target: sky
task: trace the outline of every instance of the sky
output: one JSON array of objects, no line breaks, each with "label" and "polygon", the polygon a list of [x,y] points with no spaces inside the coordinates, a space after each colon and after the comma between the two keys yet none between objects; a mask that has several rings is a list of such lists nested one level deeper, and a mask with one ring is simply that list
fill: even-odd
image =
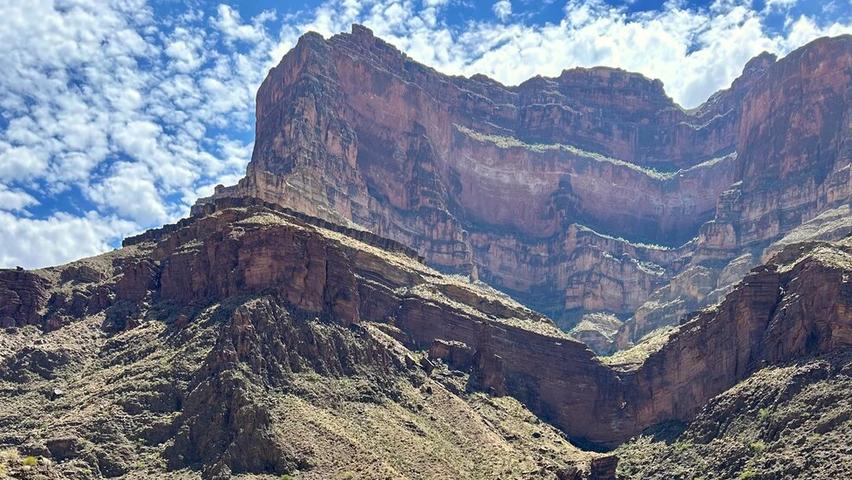
[{"label": "sky", "polygon": [[116,248],[123,237],[185,217],[197,197],[209,195],[216,184],[234,184],[244,173],[253,145],[254,95],[269,68],[275,65],[305,31],[315,31],[327,36],[350,30],[350,24],[361,22],[417,60],[448,74],[485,74],[511,86],[538,74],[555,77],[566,67],[604,65],[619,67],[663,80],[667,93],[684,108],[697,106],[715,91],[729,86],[748,59],[765,50],[782,55],[820,36],[852,33],[851,0],[488,0],[296,0],[231,3],[164,0],[1,0],[0,5],[0,219],[0,267],[40,267],[59,264]]}]

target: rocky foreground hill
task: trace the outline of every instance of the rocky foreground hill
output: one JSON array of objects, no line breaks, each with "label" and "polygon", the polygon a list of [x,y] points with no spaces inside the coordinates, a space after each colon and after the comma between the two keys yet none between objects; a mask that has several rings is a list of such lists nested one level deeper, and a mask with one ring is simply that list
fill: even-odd
[{"label": "rocky foreground hill", "polygon": [[[122,249],[62,266],[32,271],[0,270],[0,447],[0,469],[16,478],[230,478],[577,478],[612,479],[618,467],[624,478],[671,477],[672,472],[718,471],[753,478],[841,478],[851,473],[849,397],[852,335],[852,239],[791,245],[745,278],[718,306],[700,313],[655,345],[645,344],[604,359],[562,332],[549,320],[492,289],[434,271],[408,247],[363,231],[344,227],[252,199],[224,200],[209,204],[189,219],[126,240]],[[669,439],[653,432],[672,425],[689,425]]]},{"label": "rocky foreground hill", "polygon": [[612,68],[570,69],[555,78],[536,77],[510,88],[483,76],[449,77],[414,61],[357,24],[351,32],[326,39],[309,32],[270,74],[258,90],[256,146],[245,178],[237,186],[220,188],[214,197],[255,197],[341,223],[352,223],[411,247],[442,271],[470,274],[552,318],[602,353],[629,346],[659,327],[673,325],[691,311],[716,302],[752,268],[767,260],[779,242],[795,230],[809,239],[837,239],[852,232],[852,116],[852,35],[819,39],[779,59],[767,53],[752,59],[728,89],[718,92],[697,108],[686,112],[667,96],[660,81]]},{"label": "rocky foreground hill", "polygon": [[270,74],[258,92],[256,144],[245,180],[197,203],[188,219],[126,239],[121,249],[54,268],[0,270],[0,477],[31,479],[167,478],[350,479],[578,479],[649,478],[852,479],[852,178],[849,105],[852,68],[852,36],[820,39],[779,60],[767,54],[751,60],[738,80],[695,110],[685,111],[669,100],[659,82],[613,68],[576,69],[509,88],[482,76],[448,77],[417,63],[357,25],[351,33],[330,38],[308,33]]}]

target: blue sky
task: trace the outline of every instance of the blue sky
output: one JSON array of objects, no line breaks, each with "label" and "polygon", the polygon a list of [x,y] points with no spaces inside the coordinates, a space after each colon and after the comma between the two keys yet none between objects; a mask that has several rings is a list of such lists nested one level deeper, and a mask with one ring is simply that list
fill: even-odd
[{"label": "blue sky", "polygon": [[662,79],[670,96],[685,107],[695,107],[718,89],[727,87],[748,59],[764,50],[782,55],[819,36],[852,33],[850,0],[719,0],[711,1],[607,0],[335,0],[232,2],[187,2],[172,0],[3,0],[0,9],[0,143],[0,266],[40,267],[60,263],[114,248],[124,236],[183,217],[197,196],[210,194],[214,185],[236,183],[250,158],[253,138],[254,92],[268,71],[306,30],[315,30],[326,36],[348,30],[353,22],[363,23],[416,59],[451,74],[484,73],[506,84],[516,84],[536,74],[557,76],[563,68],[609,64]]}]

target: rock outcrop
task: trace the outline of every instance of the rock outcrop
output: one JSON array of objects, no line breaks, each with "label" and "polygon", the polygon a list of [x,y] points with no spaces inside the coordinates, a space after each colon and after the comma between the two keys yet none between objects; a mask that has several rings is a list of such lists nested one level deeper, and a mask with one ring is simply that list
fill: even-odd
[{"label": "rock outcrop", "polygon": [[[780,60],[766,53],[750,61],[737,81],[693,111],[684,111],[666,95],[660,82],[610,67],[566,70],[557,78],[537,77],[511,88],[484,77],[448,77],[417,63],[357,24],[350,33],[325,38],[307,33],[267,76],[257,95],[256,147],[245,178],[233,187],[219,187],[213,198],[254,197],[339,222],[357,225],[411,247],[442,271],[469,273],[572,328],[587,312],[606,312],[626,320],[658,291],[680,274],[683,285],[697,278],[695,306],[703,305],[706,294],[696,269],[718,276],[724,264],[769,244],[803,222],[851,199],[848,108],[852,36],[817,40]],[[620,335],[623,348],[659,325],[676,323],[684,309],[672,308],[668,311],[630,319]]]},{"label": "rock outcrop", "polygon": [[[53,308],[20,310],[13,318],[12,333],[3,333],[0,379],[22,385],[62,381],[61,392],[74,387],[73,374],[144,376],[131,396],[103,393],[129,414],[160,415],[156,429],[113,432],[109,435],[142,436],[161,446],[168,469],[193,469],[210,478],[233,473],[285,473],[295,470],[329,473],[323,455],[279,435],[282,411],[262,399],[267,395],[284,395],[288,402],[316,399],[311,382],[344,382],[327,390],[333,397],[350,382],[362,382],[371,399],[398,399],[403,389],[438,389],[464,403],[468,392],[483,392],[490,398],[510,398],[581,445],[613,447],[649,427],[672,421],[689,421],[707,402],[761,368],[808,356],[848,350],[852,343],[852,240],[795,244],[779,252],[770,263],[752,272],[722,303],[680,326],[654,351],[627,351],[603,361],[545,318],[498,293],[434,271],[405,247],[367,232],[338,226],[253,199],[230,199],[207,205],[202,214],[125,241],[124,249],[66,266],[33,272],[1,271],[9,298],[24,298],[41,284],[40,302]],[[615,469],[613,460],[574,450],[569,463],[543,459],[536,465],[549,473],[562,468],[565,476]],[[36,325],[47,335],[75,338],[66,353],[33,353],[43,342],[26,347],[14,331]],[[119,459],[81,443],[68,454],[104,471],[126,471],[132,452]],[[38,440],[22,434],[4,442],[39,453]],[[149,357],[160,348],[179,361],[172,366],[160,356]],[[65,299],[87,298],[82,315]],[[23,395],[15,388],[1,391],[12,404]],[[12,418],[2,414],[0,424],[9,428]],[[100,350],[85,350],[90,339]],[[83,327],[99,333],[74,333]],[[171,383],[147,378],[156,374]],[[64,407],[75,413],[82,404]],[[141,334],[146,342],[130,341]],[[20,374],[32,367],[34,376]],[[88,300],[104,297],[104,304]]]},{"label": "rock outcrop", "polygon": [[[583,345],[566,337],[548,320],[499,293],[439,274],[403,245],[361,230],[355,230],[249,199],[208,205],[206,213],[126,240],[123,249],[63,266],[36,271],[1,270],[6,328],[0,334],[0,468],[22,478],[46,474],[54,478],[106,478],[130,474],[143,477],[175,476],[223,478],[244,474],[321,478],[352,477],[492,478],[496,477],[614,479],[616,460],[612,455],[581,451],[512,396],[516,369],[489,370],[496,356],[484,354],[490,337],[512,331],[505,341],[524,343],[527,334],[543,347],[555,340],[565,341],[563,350],[606,372]],[[465,365],[425,351],[455,331],[472,345]],[[508,373],[507,390],[489,390],[480,378],[503,379]],[[526,352],[521,344],[507,359]]]},{"label": "rock outcrop", "polygon": [[848,393],[852,385],[852,358],[848,349],[844,353],[828,355],[764,368],[740,384],[714,399],[687,425],[673,425],[636,438],[616,450],[619,458],[618,478],[634,479],[707,478],[803,478],[826,480],[849,477],[852,473],[852,457],[847,440],[852,434],[852,407]]}]

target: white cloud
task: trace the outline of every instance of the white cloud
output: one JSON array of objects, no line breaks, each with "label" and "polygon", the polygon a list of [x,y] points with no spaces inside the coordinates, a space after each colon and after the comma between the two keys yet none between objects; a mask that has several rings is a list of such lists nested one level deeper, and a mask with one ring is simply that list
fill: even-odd
[{"label": "white cloud", "polygon": [[94,211],[80,217],[59,213],[43,219],[22,218],[0,210],[0,245],[4,245],[0,252],[0,265],[9,267],[18,266],[33,268],[64,263],[85,256],[94,255],[111,249],[110,243],[136,231],[138,227],[132,223],[112,217],[106,217]]},{"label": "white cloud", "polygon": [[40,174],[47,168],[47,159],[45,155],[37,150],[26,146],[13,146],[9,143],[0,141],[0,179],[5,180],[20,180],[29,178]]},{"label": "white cloud", "polygon": [[39,203],[37,199],[25,192],[18,190],[10,189],[6,186],[0,183],[0,211],[19,211],[31,206],[38,205]]},{"label": "white cloud", "polygon": [[512,12],[512,3],[508,0],[499,0],[492,5],[492,10],[498,19],[505,22],[511,16]]},{"label": "white cloud", "polygon": [[[556,76],[565,68],[605,64],[663,79],[668,93],[685,107],[695,106],[715,91],[728,86],[748,59],[764,50],[782,55],[819,36],[851,32],[848,8],[835,1],[823,5],[833,22],[794,14],[794,0],[770,0],[762,12],[739,0],[717,0],[707,9],[691,9],[679,1],[666,2],[661,10],[631,15],[600,0],[566,1],[562,19],[535,24],[521,11],[533,3],[502,0],[492,3],[494,18],[447,25],[447,11],[470,8],[465,0],[326,0],[314,9],[287,13],[263,12],[250,18],[231,5],[200,6],[162,17],[144,0],[4,0],[0,4],[0,128],[0,246],[0,265],[40,266],[103,251],[121,235],[182,217],[198,195],[209,193],[217,183],[233,184],[242,174],[250,156],[255,91],[269,69],[309,29],[327,36],[349,29],[351,22],[363,23],[414,58],[450,75],[483,73],[505,84],[517,84],[537,74]],[[74,216],[52,197],[62,192],[82,198],[84,215]],[[764,24],[766,14],[790,16],[781,31],[769,31]],[[11,245],[12,231],[27,243]],[[38,204],[41,218],[28,211]]]},{"label": "white cloud", "polygon": [[169,219],[167,212],[162,199],[156,189],[151,171],[142,163],[119,162],[113,166],[109,176],[88,189],[87,193],[90,199],[100,206],[104,211],[115,210],[122,218],[127,218],[141,225],[151,225],[163,222]]},{"label": "white cloud", "polygon": [[238,40],[249,42],[257,42],[261,41],[265,38],[266,34],[262,26],[263,22],[275,17],[269,13],[265,13],[259,18],[255,24],[243,24],[238,12],[228,5],[220,4],[217,9],[218,15],[213,22],[214,24],[226,37],[229,41]]},{"label": "white cloud", "polygon": [[[55,229],[89,229],[79,237],[94,241],[95,249],[83,248],[79,242],[66,243],[69,258],[101,251],[115,239],[116,228],[94,228],[99,219],[111,226],[123,221],[121,231],[137,230],[174,220],[187,213],[196,191],[223,181],[231,182],[244,171],[249,155],[235,155],[222,146],[229,143],[207,137],[211,129],[225,129],[229,135],[251,137],[254,93],[271,61],[270,53],[277,43],[264,24],[275,16],[267,11],[245,21],[230,7],[220,6],[212,17],[193,9],[174,17],[157,18],[144,0],[77,0],[66,2],[11,0],[0,3],[0,41],[7,53],[0,57],[0,73],[0,86],[0,202],[5,213],[0,222],[0,232],[23,231],[32,236],[41,228],[47,243]],[[76,221],[63,204],[50,199],[60,192],[78,193],[82,201],[90,203],[85,221]],[[39,249],[13,255],[0,252],[3,266],[17,258],[27,259],[27,265],[46,265],[61,257],[44,248],[43,261],[36,261]],[[44,218],[27,218],[36,201],[53,213]],[[21,190],[40,191],[38,199]],[[233,139],[233,144],[245,145],[245,141]]]}]

